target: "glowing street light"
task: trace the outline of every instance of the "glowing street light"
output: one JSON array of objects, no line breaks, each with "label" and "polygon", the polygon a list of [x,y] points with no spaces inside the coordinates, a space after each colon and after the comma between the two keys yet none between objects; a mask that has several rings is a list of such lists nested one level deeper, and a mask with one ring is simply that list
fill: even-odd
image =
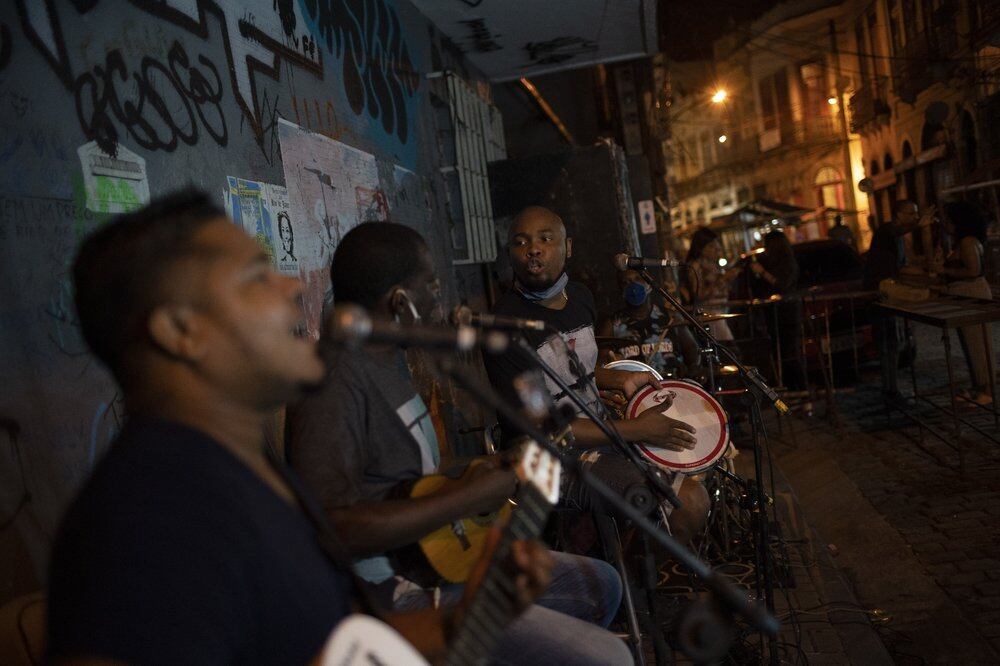
[{"label": "glowing street light", "polygon": [[836,106],[838,103],[838,99],[834,96],[832,96],[827,99],[828,104],[832,106]]},{"label": "glowing street light", "polygon": [[728,138],[726,134],[723,134],[718,137],[718,142],[720,143],[724,143],[726,142]]},{"label": "glowing street light", "polygon": [[727,99],[728,95],[727,91],[723,89],[717,89],[711,97],[711,102],[715,104],[721,104]]}]

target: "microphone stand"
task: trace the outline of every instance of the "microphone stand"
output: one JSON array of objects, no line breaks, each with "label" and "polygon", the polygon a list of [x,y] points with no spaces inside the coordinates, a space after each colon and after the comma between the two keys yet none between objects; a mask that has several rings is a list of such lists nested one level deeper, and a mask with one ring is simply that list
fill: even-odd
[{"label": "microphone stand", "polygon": [[769,636],[776,636],[780,628],[780,624],[773,614],[756,603],[682,546],[673,538],[662,531],[642,513],[619,495],[584,466],[575,455],[567,455],[531,422],[502,398],[491,388],[470,377],[453,358],[438,358],[437,365],[439,369],[482,404],[492,408],[506,419],[519,431],[525,434],[558,458],[567,469],[571,470],[597,495],[617,511],[626,516],[636,526],[659,544],[688,570],[701,579],[709,590],[733,613],[744,617],[750,624]]},{"label": "microphone stand", "polygon": [[[517,348],[548,376],[570,399],[588,419],[594,423],[610,441],[613,448],[634,465],[644,476],[657,494],[677,509],[682,509],[682,505],[665,473],[657,466],[644,464],[635,451],[607,421],[599,416],[576,391],[572,390],[563,378],[541,358],[537,351],[522,338],[518,338]],[[573,351],[567,347],[567,353],[576,364],[581,364]],[[599,399],[599,393],[595,385],[590,387]],[[582,377],[587,378],[587,374],[583,373]]]},{"label": "microphone stand", "polygon": [[[639,269],[639,274],[647,284],[679,313],[693,328],[699,332],[713,352],[721,351],[737,369],[740,376],[750,392],[751,406],[751,421],[754,467],[756,480],[754,501],[758,527],[757,541],[755,551],[756,569],[762,569],[763,582],[758,575],[756,585],[758,597],[762,597],[769,612],[775,612],[774,599],[773,569],[769,552],[770,541],[767,511],[767,497],[764,490],[760,430],[762,418],[760,411],[760,397],[766,398],[780,414],[787,414],[788,407],[771,387],[767,385],[757,370],[744,365],[729,348],[720,345],[714,337],[679,301],[660,285],[646,269]],[[769,656],[772,664],[778,664],[775,635],[769,635]]]}]

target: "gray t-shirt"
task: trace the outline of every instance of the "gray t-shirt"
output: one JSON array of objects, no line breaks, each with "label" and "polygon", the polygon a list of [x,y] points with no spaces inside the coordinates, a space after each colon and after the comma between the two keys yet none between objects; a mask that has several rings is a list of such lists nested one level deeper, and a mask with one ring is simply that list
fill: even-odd
[{"label": "gray t-shirt", "polygon": [[[286,446],[289,463],[326,510],[348,506],[361,502],[382,501],[396,485],[436,472],[440,461],[438,439],[425,403],[415,391],[403,353],[397,349],[385,350],[331,351],[331,375],[322,389],[289,406],[286,422]],[[382,555],[355,562],[355,569],[359,576],[377,585],[395,574],[388,559]]]}]

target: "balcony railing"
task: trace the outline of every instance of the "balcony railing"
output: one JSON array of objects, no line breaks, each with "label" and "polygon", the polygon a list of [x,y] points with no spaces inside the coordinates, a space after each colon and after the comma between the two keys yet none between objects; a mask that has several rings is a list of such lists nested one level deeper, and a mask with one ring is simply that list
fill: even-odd
[{"label": "balcony railing", "polygon": [[886,77],[877,77],[863,82],[861,86],[851,97],[849,101],[851,120],[851,132],[858,133],[871,123],[878,122],[884,123],[888,121],[891,110],[888,104],[886,95],[888,82]]},{"label": "balcony railing", "polygon": [[1000,47],[1000,4],[994,0],[979,0],[978,7],[970,7],[970,9],[978,9],[977,13],[973,18],[970,42],[976,47],[988,44]]},{"label": "balcony railing", "polygon": [[900,52],[896,54],[892,64],[892,74],[894,90],[901,100],[909,104],[914,103],[918,94],[935,83],[947,81],[955,66],[955,61],[950,58],[958,49],[958,37],[954,7],[950,4],[945,4],[931,16],[931,26],[913,37]]},{"label": "balcony railing", "polygon": [[759,135],[758,140],[761,152],[765,153],[783,146],[826,142],[836,140],[841,136],[839,120],[826,109],[822,109],[819,113],[796,121],[784,120],[775,127],[764,131]]}]

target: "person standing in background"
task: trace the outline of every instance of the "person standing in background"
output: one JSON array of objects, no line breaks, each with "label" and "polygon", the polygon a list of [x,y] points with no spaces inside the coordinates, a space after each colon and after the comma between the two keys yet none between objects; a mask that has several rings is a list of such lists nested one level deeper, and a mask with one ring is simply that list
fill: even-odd
[{"label": "person standing in background", "polygon": [[790,390],[805,390],[807,386],[805,371],[801,356],[803,310],[801,301],[795,294],[799,277],[799,267],[790,242],[782,231],[771,231],[764,238],[764,253],[751,265],[751,269],[759,281],[763,294],[782,296],[781,300],[773,306],[777,308],[776,314],[767,318],[768,329],[775,346],[776,359],[780,355],[783,385]]},{"label": "person standing in background", "polygon": [[[865,263],[863,281],[863,287],[867,290],[877,290],[883,280],[897,278],[905,263],[904,236],[932,222],[935,210],[934,206],[929,206],[921,217],[917,203],[903,198],[895,202],[893,209],[894,219],[881,224],[875,229]],[[879,308],[873,308],[870,314],[873,332],[878,350],[881,368],[883,396],[893,401],[901,396],[898,387],[898,368],[900,327],[895,317],[884,315]]]},{"label": "person standing in background", "polygon": [[842,215],[837,214],[834,219],[834,224],[828,231],[828,238],[842,242],[856,249],[856,243],[853,232],[848,226],[844,224]]},{"label": "person standing in background", "polygon": [[[693,235],[686,260],[688,274],[687,285],[688,299],[694,307],[710,301],[714,304],[703,308],[707,312],[724,313],[728,311],[727,306],[718,301],[728,301],[731,285],[741,271],[738,262],[725,269],[718,263],[723,256],[723,249],[716,233],[707,227],[702,227]],[[726,321],[720,320],[709,323],[708,327],[713,337],[720,341],[732,341],[734,337]]]},{"label": "person standing in background", "polygon": [[[974,203],[965,201],[956,201],[945,204],[944,209],[945,228],[952,241],[953,249],[947,258],[935,268],[937,273],[943,275],[948,284],[948,293],[953,295],[992,300],[991,288],[984,275],[986,234],[988,223],[983,211]],[[972,385],[971,390],[961,390],[960,394],[966,401],[981,405],[990,405],[993,399],[990,383],[992,344],[992,325],[987,324],[980,326],[967,326],[959,329],[959,337],[969,368]]]}]

